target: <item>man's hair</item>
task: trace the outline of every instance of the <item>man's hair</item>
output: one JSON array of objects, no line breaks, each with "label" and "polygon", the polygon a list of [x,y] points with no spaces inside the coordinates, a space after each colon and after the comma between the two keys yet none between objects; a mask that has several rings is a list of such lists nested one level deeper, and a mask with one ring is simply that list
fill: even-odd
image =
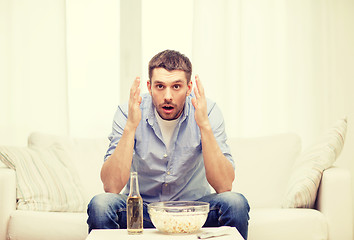
[{"label": "man's hair", "polygon": [[165,50],[157,54],[150,60],[149,65],[149,76],[150,82],[152,77],[153,71],[156,68],[163,68],[169,71],[177,70],[181,70],[184,71],[187,79],[187,85],[190,81],[192,72],[192,65],[189,59],[184,55],[177,51],[171,50]]}]

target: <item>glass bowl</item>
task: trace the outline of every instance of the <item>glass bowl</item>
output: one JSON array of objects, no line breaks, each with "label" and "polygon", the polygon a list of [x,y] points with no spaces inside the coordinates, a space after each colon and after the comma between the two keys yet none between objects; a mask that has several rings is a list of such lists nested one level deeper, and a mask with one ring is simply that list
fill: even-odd
[{"label": "glass bowl", "polygon": [[163,202],[156,202],[148,204],[148,212],[150,216],[152,222],[155,227],[160,231],[166,233],[192,233],[198,231],[204,224],[207,218],[209,210],[209,203],[197,201],[167,201]]}]

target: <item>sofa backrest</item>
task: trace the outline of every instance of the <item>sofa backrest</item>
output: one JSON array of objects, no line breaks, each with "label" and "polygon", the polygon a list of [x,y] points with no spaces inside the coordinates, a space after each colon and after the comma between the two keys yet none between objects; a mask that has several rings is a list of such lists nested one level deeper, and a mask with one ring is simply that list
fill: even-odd
[{"label": "sofa backrest", "polygon": [[[294,162],[301,150],[301,141],[299,136],[291,133],[254,138],[229,138],[228,142],[235,161],[235,166],[236,176],[233,185],[233,191],[239,192],[245,195],[252,207],[280,207],[281,203]],[[28,142],[28,146],[47,147],[55,143],[64,146],[72,157],[73,162],[83,186],[84,194],[88,201],[96,194],[103,192],[103,187],[100,178],[100,170],[103,163],[103,158],[108,147],[109,142],[107,138],[95,139],[71,138],[67,136],[61,136],[39,133],[32,133],[29,137]]]},{"label": "sofa backrest", "polygon": [[285,192],[292,168],[296,158],[301,151],[301,140],[298,135],[290,133],[254,138],[229,138],[228,143],[235,161],[235,171],[236,175],[233,184],[233,191],[242,193],[248,200],[251,207],[261,208],[264,207],[281,207],[281,202],[284,196]]}]

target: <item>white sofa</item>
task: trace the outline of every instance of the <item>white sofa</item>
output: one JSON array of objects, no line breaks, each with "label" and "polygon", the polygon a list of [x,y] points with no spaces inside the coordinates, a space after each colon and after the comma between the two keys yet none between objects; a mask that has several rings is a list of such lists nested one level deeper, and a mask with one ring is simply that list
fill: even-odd
[{"label": "white sofa", "polygon": [[[288,133],[265,137],[244,139],[236,138],[228,141],[236,161],[236,179],[233,186],[233,190],[243,193],[248,199],[251,206],[249,226],[249,240],[352,240],[352,206],[350,174],[348,170],[335,167],[331,167],[324,171],[314,209],[302,208],[282,208],[282,204],[294,162],[301,152],[301,141],[298,135]],[[1,166],[0,171],[0,240],[8,239],[29,240],[52,239],[79,240],[85,239],[87,235],[87,214],[83,212],[55,212],[16,210],[16,175],[14,170]],[[86,204],[92,196],[103,191],[99,176],[99,172],[108,143],[107,139],[75,139],[63,136],[55,136],[38,133],[29,136],[29,147],[38,146],[45,148],[55,143],[65,145],[68,152],[72,157],[78,175],[81,181]]]}]

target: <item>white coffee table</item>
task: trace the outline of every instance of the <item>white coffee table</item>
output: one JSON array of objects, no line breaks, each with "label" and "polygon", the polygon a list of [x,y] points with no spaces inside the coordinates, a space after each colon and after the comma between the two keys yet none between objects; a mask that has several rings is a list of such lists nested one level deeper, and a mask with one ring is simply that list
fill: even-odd
[{"label": "white coffee table", "polygon": [[[106,229],[92,230],[86,239],[87,240],[111,240],[109,239],[115,240],[119,239],[120,240],[136,240],[134,239],[141,240],[198,240],[197,235],[203,232],[208,231],[214,231],[219,228],[203,228],[196,233],[190,234],[165,234],[155,229],[144,229],[143,234],[137,235],[128,235],[127,230],[125,229]],[[244,240],[236,228],[232,228],[226,235],[220,236],[215,238],[215,240]]]}]

